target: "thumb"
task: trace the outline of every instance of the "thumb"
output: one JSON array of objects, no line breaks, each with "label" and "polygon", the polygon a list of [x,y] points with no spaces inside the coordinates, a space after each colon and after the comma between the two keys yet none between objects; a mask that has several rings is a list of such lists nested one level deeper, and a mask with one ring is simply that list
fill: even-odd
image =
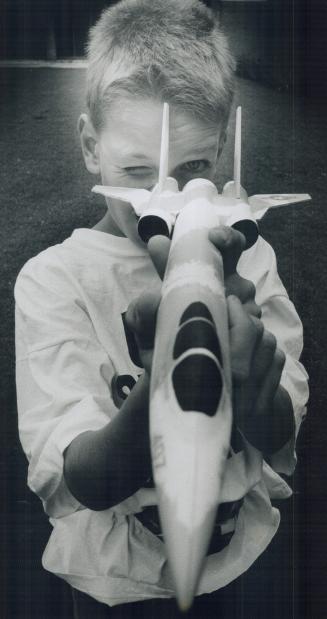
[{"label": "thumb", "polygon": [[217,249],[221,252],[223,260],[225,278],[234,273],[239,259],[244,249],[246,244],[244,235],[238,231],[228,226],[219,226],[211,229],[209,232],[209,239]]},{"label": "thumb", "polygon": [[260,320],[254,317],[249,317],[238,298],[232,295],[227,298],[227,302],[229,322],[229,335],[231,362],[231,367],[234,379],[242,381],[246,381],[250,377],[253,353],[256,347],[258,342],[262,337],[264,331],[264,327]]},{"label": "thumb", "polygon": [[150,256],[155,267],[161,279],[163,279],[167,262],[170,249],[170,241],[167,237],[160,235],[156,235],[150,239],[147,246]]},{"label": "thumb", "polygon": [[157,312],[160,301],[160,292],[148,292],[142,294],[139,298],[131,303],[128,308],[125,318],[128,326],[134,333],[138,345],[141,350],[153,349]]}]

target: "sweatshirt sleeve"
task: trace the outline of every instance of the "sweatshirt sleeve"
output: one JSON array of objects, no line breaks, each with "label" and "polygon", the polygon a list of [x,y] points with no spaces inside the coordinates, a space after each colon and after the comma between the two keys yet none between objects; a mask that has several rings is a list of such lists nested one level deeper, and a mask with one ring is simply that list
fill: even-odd
[{"label": "sweatshirt sleeve", "polygon": [[303,346],[303,333],[302,324],[293,304],[289,298],[285,288],[278,275],[276,257],[272,247],[260,236],[257,244],[251,249],[244,253],[239,263],[238,270],[241,275],[253,281],[256,287],[256,301],[262,310],[262,320],[266,329],[276,336],[278,347],[286,354],[286,361],[281,380],[281,384],[288,392],[292,402],[296,429],[295,436],[280,450],[270,458],[271,467],[278,472],[288,475],[292,474],[296,465],[295,442],[301,423],[305,416],[308,397],[308,376],[303,366],[299,360]]},{"label": "sweatshirt sleeve", "polygon": [[113,373],[112,363],[97,338],[77,286],[54,253],[49,250],[28,262],[19,274],[15,288],[16,312],[16,374],[19,432],[22,445],[29,462],[28,485],[42,500],[46,513],[52,517],[62,517],[83,508],[68,490],[63,475],[63,455],[66,448],[76,436],[86,431],[99,429],[108,423],[116,409],[112,401],[109,387]]}]

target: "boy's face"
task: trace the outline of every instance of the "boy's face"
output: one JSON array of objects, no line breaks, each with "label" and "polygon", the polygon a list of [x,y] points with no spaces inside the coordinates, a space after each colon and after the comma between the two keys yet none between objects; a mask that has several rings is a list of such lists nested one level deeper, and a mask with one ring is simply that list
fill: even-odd
[{"label": "boy's face", "polygon": [[[124,100],[115,104],[107,117],[104,128],[94,136],[93,151],[91,160],[90,149],[83,141],[83,131],[86,135],[89,121],[85,121],[81,129],[82,144],[86,165],[90,172],[100,173],[103,185],[152,189],[158,181],[163,106],[161,102],[151,99]],[[199,120],[177,108],[170,107],[170,135],[168,175],[177,179],[180,191],[187,182],[194,178],[205,178],[213,181],[216,175],[217,163],[223,140],[221,128]],[[108,199],[107,231],[118,236],[125,236],[139,244],[143,244],[138,235],[137,228],[137,219],[132,207],[114,199]]]}]

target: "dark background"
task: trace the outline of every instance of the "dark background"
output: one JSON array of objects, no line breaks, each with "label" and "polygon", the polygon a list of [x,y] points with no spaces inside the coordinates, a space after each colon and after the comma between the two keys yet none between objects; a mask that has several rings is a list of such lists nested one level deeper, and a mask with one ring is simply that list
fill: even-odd
[{"label": "dark background", "polygon": [[[303,361],[310,375],[311,389],[308,416],[299,436],[297,472],[292,481],[294,496],[282,506],[283,525],[275,541],[246,578],[248,592],[245,596],[244,617],[255,619],[253,600],[259,590],[267,594],[267,617],[317,619],[327,617],[326,449],[327,425],[325,412],[326,402],[326,254],[325,250],[327,125],[326,120],[326,3],[320,2],[268,0],[264,2],[213,2],[230,37],[238,62],[238,82],[235,103],[243,105],[243,183],[249,193],[288,192],[309,192],[313,202],[268,213],[261,225],[261,232],[275,248],[281,276],[303,321],[305,337]],[[105,213],[101,199],[89,193],[95,180],[84,171],[76,133],[76,120],[84,105],[84,69],[73,69],[13,67],[1,62],[0,67],[0,127],[1,275],[0,289],[1,309],[1,393],[0,474],[2,483],[1,502],[1,555],[0,618],[65,617],[70,611],[70,598],[66,586],[42,569],[40,559],[50,531],[39,500],[26,487],[26,461],[18,441],[14,374],[13,287],[18,271],[29,257],[67,237],[75,227],[91,227]],[[86,33],[106,2],[99,1],[4,0],[1,5],[1,26],[0,41],[2,60],[40,59],[55,60],[71,59],[83,55]],[[230,133],[221,164],[220,188],[232,175],[233,114]]]},{"label": "dark background", "polygon": [[[206,0],[205,3],[221,14],[224,27],[230,37],[233,49],[238,59],[239,72],[243,75],[284,89],[295,88],[299,92],[308,94],[326,92],[326,17],[327,9],[325,0],[224,0]],[[0,57],[8,59],[43,59],[51,60],[83,56],[88,29],[96,20],[104,6],[115,4],[115,0],[2,0],[0,8]]]}]

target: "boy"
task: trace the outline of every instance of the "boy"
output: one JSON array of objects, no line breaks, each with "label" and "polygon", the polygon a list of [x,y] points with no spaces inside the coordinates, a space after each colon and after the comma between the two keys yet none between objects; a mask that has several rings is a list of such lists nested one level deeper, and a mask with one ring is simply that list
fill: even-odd
[{"label": "boy", "polygon": [[[74,590],[76,616],[165,616],[176,611],[168,602],[140,602],[174,596],[155,509],[156,497],[151,478],[148,431],[148,390],[156,312],[169,240],[154,238],[147,248],[140,240],[133,208],[111,199],[105,217],[91,230],[77,230],[62,244],[48,249],[25,265],[16,283],[17,379],[20,437],[29,461],[29,487],[39,495],[54,528],[43,558],[43,565],[69,582]],[[180,190],[192,177],[215,179],[233,95],[233,63],[224,38],[210,11],[196,0],[172,1],[126,0],[105,11],[89,36],[87,91],[88,113],[80,116],[79,128],[86,169],[100,175],[104,185],[151,188],[157,182],[163,101],[170,103],[170,175],[177,179]],[[229,314],[235,427],[232,442],[232,456],[227,462],[222,504],[198,593],[204,594],[219,590],[245,572],[271,541],[279,522],[279,512],[270,505],[270,498],[289,497],[290,489],[275,471],[291,475],[295,465],[294,442],[307,399],[306,373],[298,362],[302,339],[301,324],[278,277],[273,249],[260,238],[254,247],[242,254],[243,236],[226,228],[211,231],[210,240],[223,253]],[[219,592],[202,598],[212,607],[213,616],[224,611],[224,597]],[[201,612],[201,596],[195,611],[210,616],[208,604]]]}]

